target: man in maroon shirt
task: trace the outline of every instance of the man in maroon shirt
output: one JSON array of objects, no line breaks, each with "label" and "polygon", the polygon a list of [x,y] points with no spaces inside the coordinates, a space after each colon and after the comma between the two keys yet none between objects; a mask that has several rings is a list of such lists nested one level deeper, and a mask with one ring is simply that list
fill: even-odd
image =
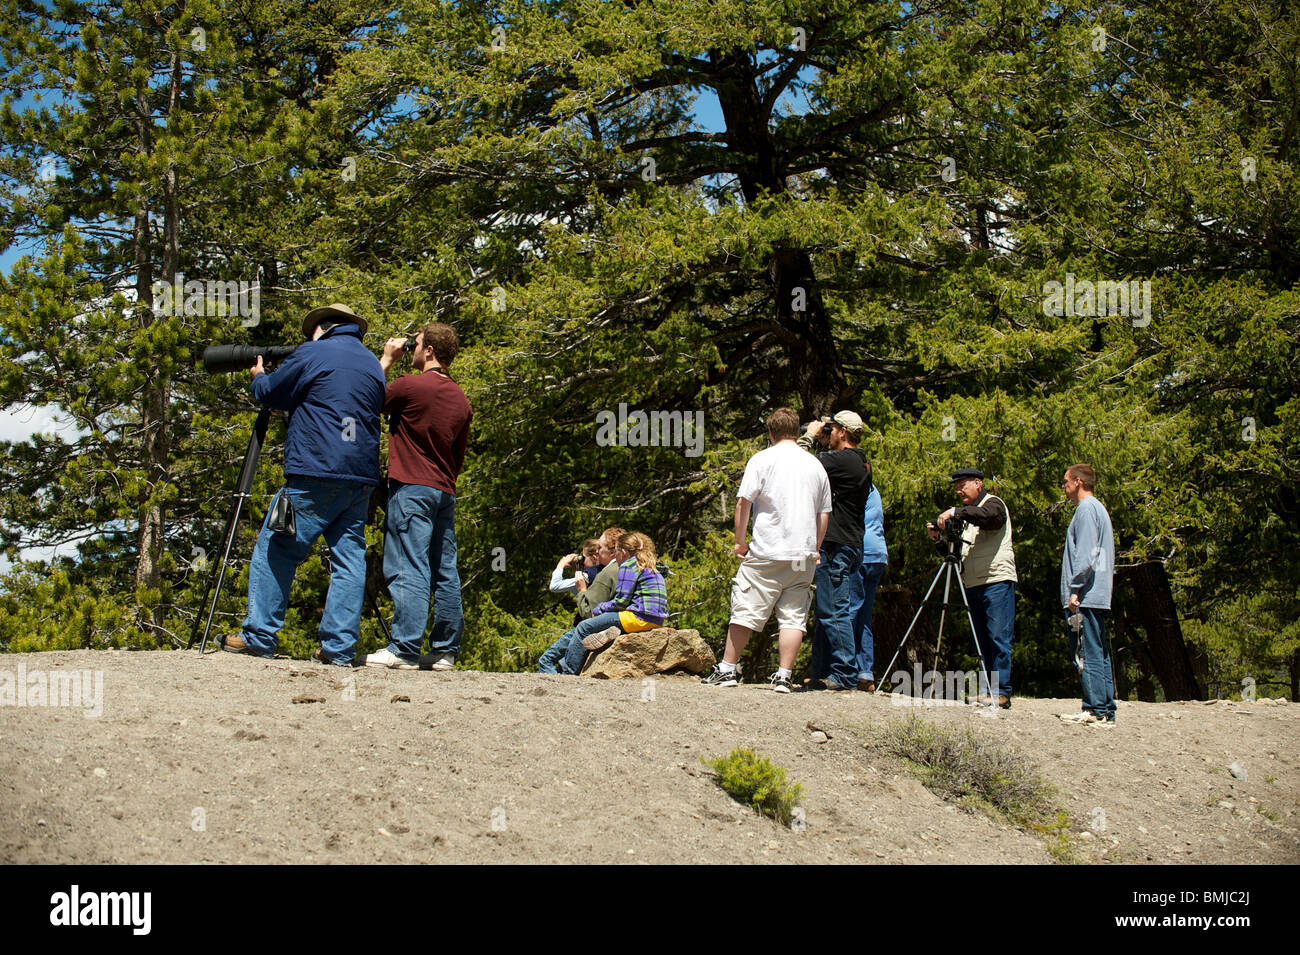
[{"label": "man in maroon shirt", "polygon": [[[462,390],[450,377],[449,368],[459,349],[456,333],[448,324],[430,323],[417,334],[411,363],[415,373],[401,376],[387,386],[383,411],[389,418],[390,433],[388,459],[389,491],[383,573],[395,606],[390,645],[365,657],[366,666],[413,669],[418,666],[441,670],[453,668],[464,628],[454,524],[456,481],[464,460],[473,409]],[[403,351],[406,338],[388,339],[380,363],[386,373]],[[434,608],[429,655],[420,656],[432,593]]]}]

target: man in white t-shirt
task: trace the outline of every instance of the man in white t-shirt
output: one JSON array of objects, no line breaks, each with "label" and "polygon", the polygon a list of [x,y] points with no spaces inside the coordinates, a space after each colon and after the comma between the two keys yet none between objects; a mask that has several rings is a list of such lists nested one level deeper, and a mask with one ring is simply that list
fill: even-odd
[{"label": "man in white t-shirt", "polygon": [[[738,662],[754,631],[761,630],[775,611],[779,626],[779,668],[769,681],[777,692],[792,691],[792,670],[804,635],[818,553],[826,532],[832,506],[829,480],[821,463],[798,447],[799,418],[791,408],[780,408],[771,414],[766,422],[772,446],[754,455],[747,463],[738,494],[735,515],[735,554],[742,560],[732,583],[731,616],[723,659],[702,682],[707,685],[734,686],[742,682]],[[746,543],[751,509],[754,517],[752,545]]]}]

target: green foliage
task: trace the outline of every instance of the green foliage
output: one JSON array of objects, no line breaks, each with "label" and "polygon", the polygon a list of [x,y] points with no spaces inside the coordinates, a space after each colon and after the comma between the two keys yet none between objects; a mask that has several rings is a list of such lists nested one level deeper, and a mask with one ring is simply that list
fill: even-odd
[{"label": "green foliage", "polygon": [[[462,665],[524,668],[567,622],[544,589],[554,559],[611,523],[648,531],[671,562],[670,610],[720,648],[726,625],[735,488],[773,407],[793,403],[806,418],[848,407],[863,413],[890,546],[889,599],[916,601],[936,567],[921,524],[952,502],[946,475],[957,466],[981,466],[1012,512],[1018,569],[1015,683],[1029,694],[1077,692],[1060,629],[1056,573],[1070,510],[1059,497],[1060,471],[1080,459],[1097,467],[1121,562],[1165,560],[1188,633],[1209,651],[1213,682],[1300,668],[1290,624],[1300,616],[1300,373],[1293,358],[1300,340],[1300,195],[1293,108],[1300,48],[1294,13],[1278,1],[1051,8],[1025,1],[942,0],[925,7],[853,0],[684,2],[341,0],[324,11],[288,0],[242,5],[206,0],[149,12],[70,0],[51,9],[24,3],[1,10],[0,235],[33,251],[0,282],[0,403],[57,408],[77,430],[0,446],[0,541],[10,559],[58,544],[76,554],[14,568],[0,584],[25,645],[176,645],[193,625],[252,419],[245,377],[196,374],[196,355],[209,340],[292,343],[304,308],[341,299],[371,319],[370,345],[436,317],[453,321],[464,345],[453,371],[477,410],[456,510],[468,627]],[[151,277],[260,279],[263,322],[248,330],[226,314],[163,316],[147,308]],[[703,413],[704,450],[597,445],[596,415],[619,408]],[[1044,314],[1045,283],[1075,278],[1151,281],[1151,318]],[[312,647],[326,584],[318,553],[299,573],[281,647],[298,656]],[[242,527],[217,620],[228,629],[241,619],[253,526]],[[255,523],[280,480],[282,426],[274,424],[249,506]],[[747,673],[765,670],[771,641],[761,634],[748,651]],[[953,668],[974,668],[965,632],[950,642]],[[367,611],[360,651],[383,639]],[[1169,22],[1214,22],[1215,31],[1170,30]],[[509,572],[491,567],[494,549],[505,548]]]},{"label": "green foliage", "polygon": [[671,611],[676,615],[670,623],[679,629],[695,629],[719,651],[729,620],[731,581],[738,562],[733,550],[734,540],[730,534],[715,531],[697,544],[688,544],[681,556],[672,562],[670,575],[666,579]]},{"label": "green foliage", "polygon": [[10,573],[0,594],[0,650],[19,652],[55,650],[123,648],[128,649],[156,649],[167,644],[138,629],[129,606],[111,595],[98,595],[88,588],[74,586],[66,569],[45,573],[24,566]]},{"label": "green foliage", "polygon": [[479,595],[466,609],[467,619],[470,623],[464,638],[457,665],[462,668],[502,672],[520,672],[533,670],[541,654],[573,624],[573,608],[571,602],[555,607],[548,613],[524,617],[513,615],[498,608],[489,596]]},{"label": "green foliage", "polygon": [[1211,695],[1229,698],[1287,697],[1295,701],[1296,660],[1300,655],[1300,621],[1292,613],[1299,596],[1295,593],[1253,592],[1215,604],[1203,620],[1189,620],[1184,624],[1188,636],[1207,649],[1220,663],[1216,673],[1217,682],[1210,687]]},{"label": "green foliage", "polygon": [[800,784],[787,782],[786,771],[748,749],[737,748],[726,756],[709,760],[701,759],[702,763],[714,771],[718,785],[735,800],[751,807],[757,812],[788,826],[794,809],[798,804],[804,790]]}]

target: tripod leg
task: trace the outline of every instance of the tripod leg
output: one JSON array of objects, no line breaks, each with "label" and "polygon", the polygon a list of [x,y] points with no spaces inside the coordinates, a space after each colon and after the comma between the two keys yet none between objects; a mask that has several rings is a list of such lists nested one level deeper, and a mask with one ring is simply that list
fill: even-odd
[{"label": "tripod leg", "polygon": [[377,497],[383,492],[384,486],[381,481],[372,497],[370,514],[367,520],[368,525],[373,524],[384,533],[377,549],[367,548],[366,565],[366,596],[372,615],[380,627],[388,643],[392,643],[391,631],[381,612],[377,602],[377,595],[382,592],[384,584],[382,555],[386,546],[387,524],[386,518],[387,506],[387,493],[382,496],[385,517],[383,521],[378,520]]},{"label": "tripod leg", "polygon": [[[234,500],[223,538],[221,558],[205,591],[203,602],[207,607],[200,647],[201,654],[205,653],[212,622],[223,584],[225,573],[245,500],[249,498],[270,416],[270,409],[265,407],[260,410],[254,426],[238,480]],[[201,614],[196,619],[187,648],[192,648],[198,637]]]},{"label": "tripod leg", "polygon": [[[221,558],[215,574],[215,584],[210,580],[204,599],[207,609],[200,648],[200,654],[205,653],[212,622],[224,581],[226,569],[245,495],[239,495],[231,515],[223,545]],[[193,646],[200,619],[196,617],[194,633],[192,633],[189,646]],[[212,595],[209,603],[208,593]]]},{"label": "tripod leg", "polygon": [[882,692],[882,688],[889,679],[895,662],[902,651],[938,582],[940,576],[944,571],[945,565],[941,565],[920,604],[903,638],[886,668],[883,672],[883,679],[878,682],[878,692]]},{"label": "tripod leg", "polygon": [[[237,524],[242,505],[242,497],[237,495],[229,515],[223,532],[221,548],[221,556],[209,575],[200,607],[207,607],[217,578],[224,575],[225,564],[232,537],[232,530]],[[198,637],[199,629],[204,616],[201,608],[196,617],[186,649],[192,649]],[[208,631],[205,626],[204,631],[204,644],[205,646]],[[206,617],[210,626],[211,612]]]},{"label": "tripod leg", "polygon": [[[940,672],[939,667],[943,632],[946,620],[946,611],[949,599],[952,576],[955,571],[954,565],[945,561],[944,567],[946,568],[943,598],[941,605],[941,614],[936,645],[935,657],[933,671],[936,675]],[[935,686],[932,682],[931,687],[930,698],[934,699],[936,692]]]},{"label": "tripod leg", "polygon": [[366,594],[373,617],[379,624],[388,642],[392,642],[391,632],[378,606],[374,590],[368,586],[366,588]]}]

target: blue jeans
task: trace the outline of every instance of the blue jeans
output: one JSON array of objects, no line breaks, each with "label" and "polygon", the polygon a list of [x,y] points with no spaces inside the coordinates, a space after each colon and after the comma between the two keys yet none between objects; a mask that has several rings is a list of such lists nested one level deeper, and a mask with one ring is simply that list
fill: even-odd
[{"label": "blue jeans", "polygon": [[431,594],[433,601],[433,625],[429,632],[430,652],[457,654],[465,627],[457,562],[457,545],[454,528],[455,496],[432,487],[391,481],[388,501],[383,569],[387,586],[394,603],[394,614],[389,651],[407,662],[418,662],[429,616]]},{"label": "blue jeans", "polygon": [[264,520],[250,563],[248,613],[240,634],[248,650],[258,656],[273,656],[278,646],[277,635],[283,624],[295,571],[318,538],[323,536],[330,550],[332,571],[324,610],[319,629],[323,655],[328,662],[350,666],[354,656],[365,592],[365,520],[372,486],[348,481],[291,476],[278,493],[288,495],[296,515],[296,536],[271,531]]},{"label": "blue jeans", "polygon": [[1077,638],[1073,629],[1066,627],[1071,659],[1081,655],[1083,659],[1083,668],[1080,674],[1083,693],[1083,710],[1092,712],[1097,718],[1114,720],[1116,712],[1111,656],[1105,636],[1107,611],[1080,607],[1083,623],[1081,634]]},{"label": "blue jeans", "polygon": [[860,566],[863,591],[863,597],[854,621],[854,628],[858,674],[858,681],[874,681],[873,669],[874,659],[874,641],[871,627],[876,591],[887,567],[886,563],[865,563]]},{"label": "blue jeans", "polygon": [[975,635],[987,674],[988,692],[994,695],[1012,696],[1011,659],[1014,630],[1014,581],[1003,581],[965,589],[975,629]]},{"label": "blue jeans", "polygon": [[543,654],[538,663],[538,673],[560,673],[575,675],[580,672],[588,652],[582,644],[582,638],[601,631],[611,626],[617,626],[621,630],[619,612],[611,611],[586,619],[557,639]]},{"label": "blue jeans", "polygon": [[862,547],[832,543],[823,545],[814,577],[816,585],[815,608],[816,630],[814,637],[810,675],[815,679],[833,678],[841,686],[856,688],[859,672],[854,625],[863,597],[863,579],[861,573]]}]

